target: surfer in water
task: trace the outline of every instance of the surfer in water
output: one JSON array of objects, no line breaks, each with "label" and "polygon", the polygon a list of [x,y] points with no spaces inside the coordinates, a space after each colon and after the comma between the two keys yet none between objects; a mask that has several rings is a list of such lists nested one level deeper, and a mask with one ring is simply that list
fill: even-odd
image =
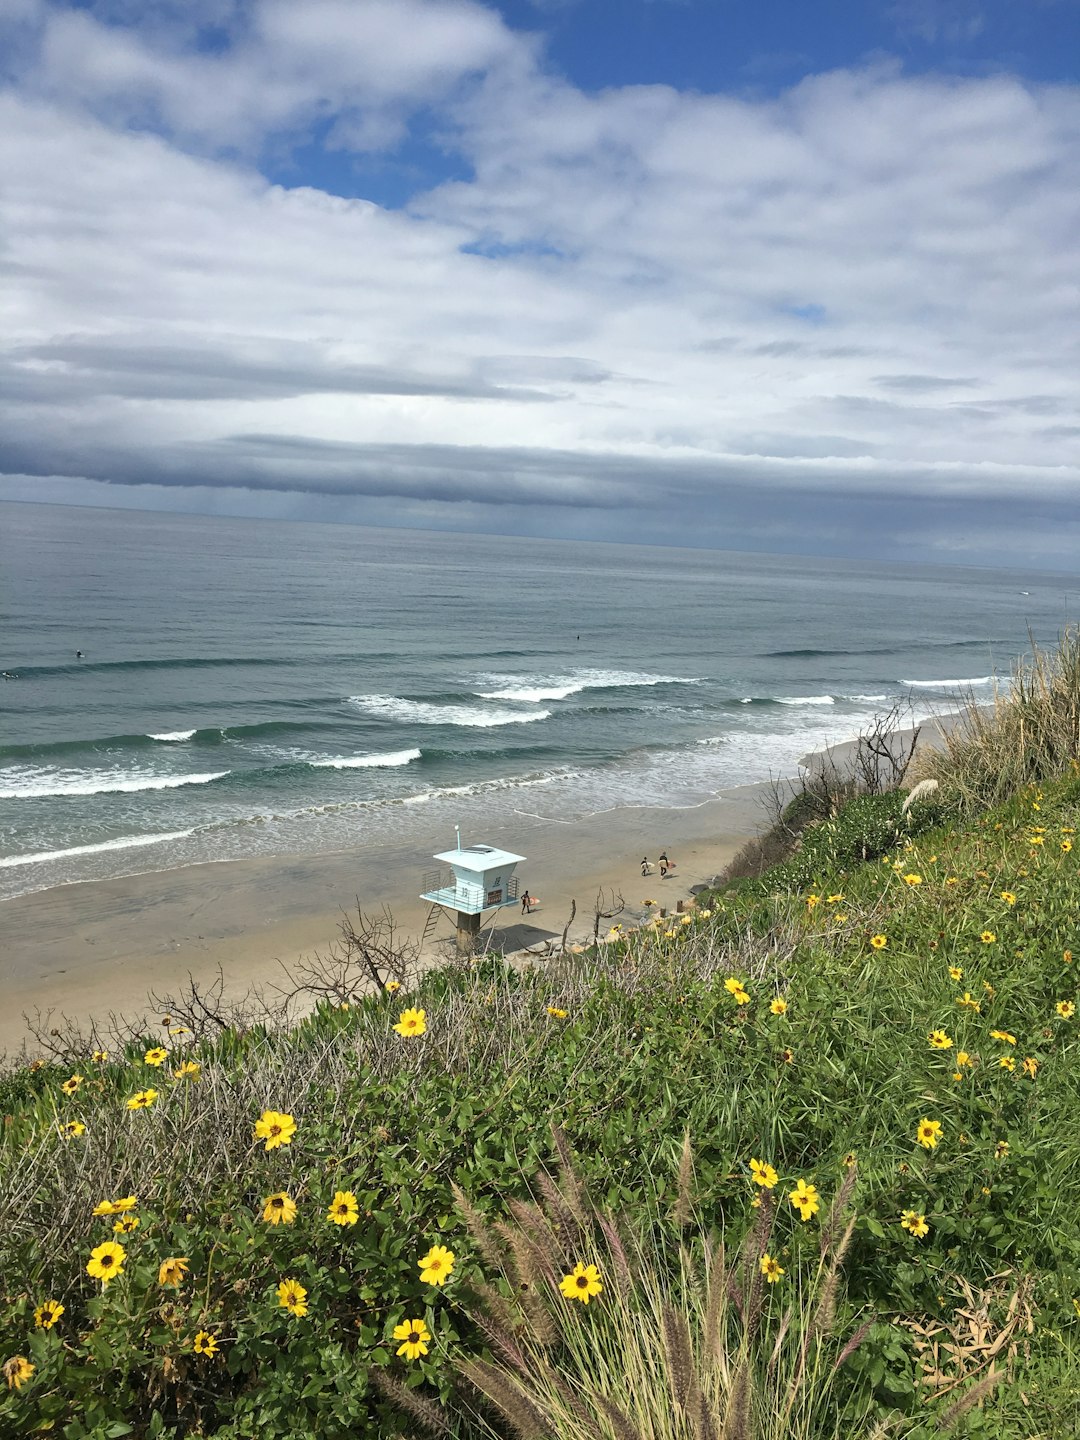
[{"label": "surfer in water", "polygon": [[81,659],[84,658],[84,653],[79,648],[75,653],[77,659]]}]

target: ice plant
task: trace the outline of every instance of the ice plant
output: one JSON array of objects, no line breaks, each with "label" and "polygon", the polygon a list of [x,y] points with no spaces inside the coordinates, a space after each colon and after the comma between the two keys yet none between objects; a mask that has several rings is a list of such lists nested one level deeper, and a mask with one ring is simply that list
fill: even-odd
[{"label": "ice plant", "polygon": [[760,1272],[769,1284],[775,1284],[785,1272],[776,1259],[765,1252],[760,1259],[759,1266]]},{"label": "ice plant", "polygon": [[419,1263],[421,1283],[442,1286],[452,1273],[455,1261],[455,1254],[447,1248],[439,1245],[433,1245]]},{"label": "ice plant", "polygon": [[403,1321],[395,1326],[393,1333],[394,1340],[402,1342],[396,1351],[397,1355],[411,1361],[428,1354],[429,1346],[432,1337],[423,1319]]},{"label": "ice plant", "polygon": [[751,1178],[753,1183],[767,1189],[773,1189],[778,1181],[777,1171],[768,1163],[752,1157],[750,1161]]},{"label": "ice plant", "polygon": [[352,1191],[338,1191],[335,1194],[327,1212],[327,1220],[341,1227],[354,1225],[357,1221],[359,1216],[359,1210],[356,1197]]},{"label": "ice plant", "polygon": [[565,1275],[559,1283],[560,1292],[568,1299],[575,1299],[587,1305],[591,1298],[602,1293],[603,1287],[597,1267],[579,1262],[569,1274]]},{"label": "ice plant", "polygon": [[265,1222],[275,1225],[292,1223],[296,1216],[297,1208],[295,1201],[285,1192],[278,1192],[267,1197],[262,1213],[262,1218]]},{"label": "ice plant", "polygon": [[205,1331],[198,1331],[193,1342],[193,1348],[196,1353],[212,1358],[219,1350],[218,1342],[213,1335]]},{"label": "ice plant", "polygon": [[282,1281],[277,1287],[277,1294],[279,1306],[286,1309],[296,1317],[303,1318],[308,1312],[306,1301],[308,1292],[297,1280],[290,1278]]},{"label": "ice plant", "polygon": [[158,1097],[158,1093],[153,1087],[137,1093],[126,1102],[126,1108],[131,1111],[150,1108],[155,1102]]},{"label": "ice plant", "polygon": [[107,1285],[111,1279],[122,1271],[126,1256],[125,1248],[117,1242],[106,1241],[92,1250],[86,1269],[90,1276],[101,1281],[103,1286]]},{"label": "ice plant", "polygon": [[916,1134],[917,1142],[924,1148],[928,1150],[933,1149],[939,1142],[942,1132],[942,1126],[939,1121],[922,1118],[918,1124]]},{"label": "ice plant", "polygon": [[922,1238],[930,1231],[924,1215],[913,1210],[903,1210],[900,1225],[915,1238]]},{"label": "ice plant", "polygon": [[186,1277],[189,1264],[187,1257],[170,1257],[163,1261],[159,1268],[158,1281],[159,1285],[166,1288],[177,1288]]},{"label": "ice plant", "polygon": [[54,1326],[65,1312],[65,1307],[57,1301],[51,1299],[43,1302],[34,1310],[34,1320],[37,1327],[48,1330]]},{"label": "ice plant", "polygon": [[807,1181],[801,1179],[796,1182],[796,1188],[788,1195],[789,1203],[798,1210],[802,1221],[807,1222],[817,1213],[820,1207],[820,1198],[815,1186]]},{"label": "ice plant", "polygon": [[268,1152],[281,1146],[290,1144],[296,1132],[296,1123],[292,1115],[265,1109],[255,1126],[255,1138],[264,1140],[264,1149]]},{"label": "ice plant", "polygon": [[394,1031],[403,1037],[409,1038],[422,1036],[426,1031],[426,1013],[424,1009],[410,1008],[401,1012],[398,1022],[392,1027]]}]

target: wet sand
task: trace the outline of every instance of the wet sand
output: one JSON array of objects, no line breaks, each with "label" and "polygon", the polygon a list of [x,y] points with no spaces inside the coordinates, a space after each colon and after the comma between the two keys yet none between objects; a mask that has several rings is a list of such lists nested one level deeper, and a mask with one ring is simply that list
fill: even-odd
[{"label": "wet sand", "polygon": [[[240,996],[251,986],[273,984],[284,963],[326,948],[335,940],[343,911],[391,912],[402,936],[421,937],[430,907],[418,898],[433,853],[453,847],[453,839],[441,833],[430,837],[429,847],[372,847],[325,855],[263,858],[194,866],[106,881],[64,886],[0,903],[0,926],[4,1004],[0,1019],[0,1053],[17,1051],[27,1035],[24,1015],[37,1011],[79,1019],[146,1013],[148,992],[167,993],[190,975],[206,983],[222,969],[228,993]],[[540,906],[526,919],[516,905],[497,912],[494,945],[508,952],[560,937],[575,900],[578,912],[569,938],[586,939],[591,932],[597,892],[622,893],[631,920],[648,897],[671,907],[724,868],[742,843],[768,823],[765,787],[749,785],[693,809],[623,807],[573,823],[525,816],[514,824],[467,837],[467,844],[482,841],[518,851],[529,858],[518,869],[521,887],[540,897]],[[454,933],[448,918],[442,920],[424,948],[429,964],[447,955]],[[640,860],[646,853],[653,862],[662,850],[678,863],[669,879],[641,879]]]}]

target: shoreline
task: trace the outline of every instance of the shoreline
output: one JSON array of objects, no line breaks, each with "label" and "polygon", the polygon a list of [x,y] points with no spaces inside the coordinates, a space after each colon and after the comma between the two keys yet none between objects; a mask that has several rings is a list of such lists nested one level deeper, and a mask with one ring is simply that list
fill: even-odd
[{"label": "shoreline", "polygon": [[[452,839],[441,831],[427,837],[429,844],[379,845],[319,855],[298,855],[212,862],[112,879],[62,885],[0,902],[0,932],[5,936],[5,1007],[0,1019],[0,1055],[15,1053],[29,1036],[23,1013],[73,1017],[82,1024],[114,1014],[149,1014],[148,993],[172,990],[188,978],[214,980],[220,965],[228,995],[239,999],[251,986],[272,984],[279,968],[334,942],[342,912],[355,912],[357,896],[366,914],[389,911],[403,939],[421,937],[430,907],[419,899],[422,873]],[[517,850],[529,857],[519,870],[522,887],[540,896],[540,905],[526,920],[514,906],[497,913],[494,930],[498,948],[513,952],[561,935],[575,901],[578,912],[569,932],[571,941],[591,934],[597,892],[622,892],[626,920],[637,916],[646,897],[674,906],[695,887],[720,872],[743,844],[764,826],[769,783],[732,788],[695,807],[621,806],[572,822],[523,815],[467,837]],[[640,859],[670,853],[677,867],[667,880],[641,878]],[[423,963],[443,958],[452,926],[444,920],[420,956]]]}]

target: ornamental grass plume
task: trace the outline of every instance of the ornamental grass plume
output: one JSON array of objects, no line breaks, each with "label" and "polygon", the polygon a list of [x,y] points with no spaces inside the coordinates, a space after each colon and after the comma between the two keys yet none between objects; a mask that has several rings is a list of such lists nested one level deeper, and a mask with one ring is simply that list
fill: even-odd
[{"label": "ornamental grass plume", "polygon": [[[855,1181],[830,1209],[830,1223],[844,1238],[810,1270],[769,1243],[777,1215],[769,1190],[733,1260],[722,1241],[666,1219],[660,1192],[647,1197],[640,1229],[631,1231],[625,1219],[587,1202],[572,1265],[565,1252],[565,1195],[577,1182],[564,1171],[535,1182],[541,1203],[509,1205],[515,1223],[480,1221],[486,1248],[498,1247],[498,1272],[464,1288],[464,1307],[484,1332],[492,1359],[459,1361],[458,1373],[467,1388],[438,1412],[447,1421],[466,1417],[475,1440],[510,1434],[535,1440],[790,1440],[824,1440],[841,1410],[838,1372],[870,1330],[867,1322],[844,1344],[835,1334],[842,1303],[842,1263],[855,1223],[849,1207]],[[856,1407],[834,1433],[848,1440],[870,1440],[865,1411]]]}]

